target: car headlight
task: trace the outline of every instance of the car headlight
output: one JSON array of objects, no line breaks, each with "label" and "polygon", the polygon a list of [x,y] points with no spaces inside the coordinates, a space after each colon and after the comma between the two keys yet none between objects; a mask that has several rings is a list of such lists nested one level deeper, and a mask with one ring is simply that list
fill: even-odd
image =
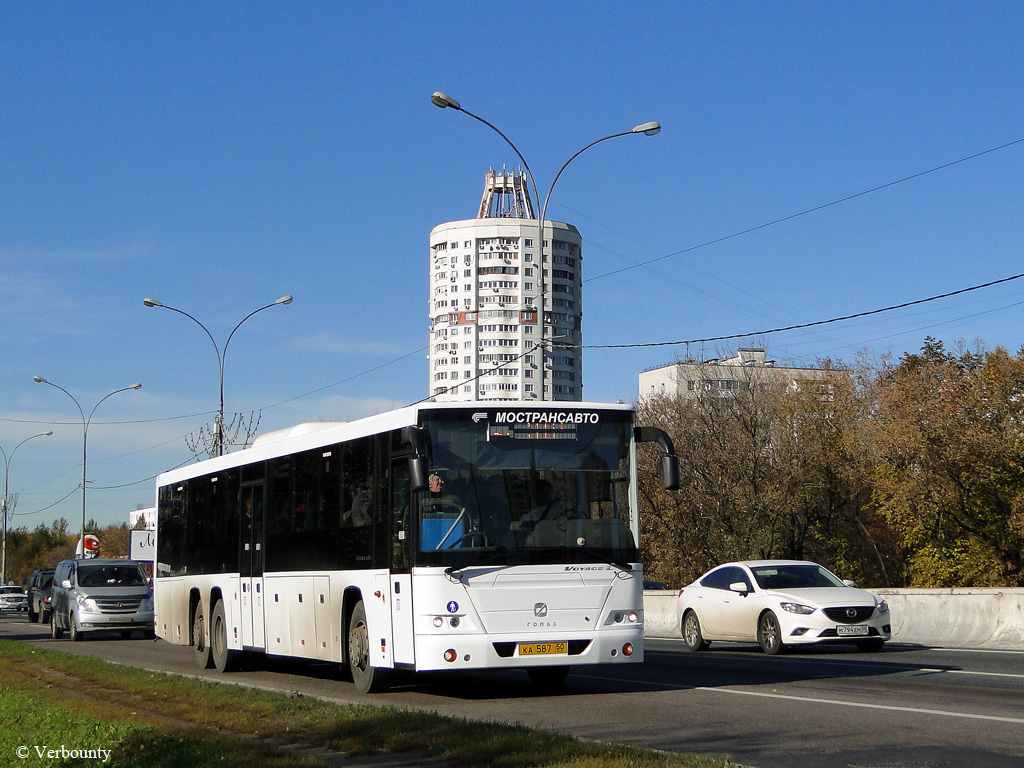
[{"label": "car headlight", "polygon": [[879,614],[888,613],[889,610],[888,605],[886,600],[881,600],[876,607],[876,610]]},{"label": "car headlight", "polygon": [[790,613],[805,615],[811,614],[815,612],[815,608],[797,603],[789,602],[783,602],[779,604],[784,610]]},{"label": "car headlight", "polygon": [[93,613],[99,612],[98,607],[93,599],[79,595],[77,598],[77,602],[79,607],[82,612]]}]

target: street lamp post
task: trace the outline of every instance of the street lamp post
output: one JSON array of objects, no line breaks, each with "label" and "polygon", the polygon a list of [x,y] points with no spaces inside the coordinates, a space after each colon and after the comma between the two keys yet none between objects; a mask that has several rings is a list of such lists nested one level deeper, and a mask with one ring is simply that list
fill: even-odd
[{"label": "street lamp post", "polygon": [[9,476],[10,464],[17,450],[25,443],[34,438],[53,435],[52,431],[47,431],[27,438],[18,443],[9,455],[5,452],[2,446],[0,446],[0,455],[4,457],[5,469],[4,494],[0,506],[2,506],[3,526],[2,559],[2,580],[0,580],[0,584],[6,584],[7,579],[6,560],[6,551],[8,520],[9,502]]},{"label": "street lamp post", "polygon": [[39,376],[34,376],[33,380],[37,383],[47,384],[63,392],[74,402],[80,413],[83,427],[82,476],[82,518],[80,544],[82,548],[82,558],[85,554],[86,506],[87,472],[87,451],[88,431],[92,418],[100,404],[112,396],[124,391],[141,389],[142,383],[137,383],[112,391],[99,400],[86,417],[79,401],[64,388]]},{"label": "street lamp post", "polygon": [[[545,374],[544,357],[548,352],[546,341],[545,304],[547,283],[544,278],[544,229],[547,207],[554,187],[562,173],[571,162],[584,152],[599,143],[623,136],[638,134],[653,136],[661,131],[660,123],[653,121],[636,126],[631,130],[609,135],[593,141],[572,155],[562,166],[554,178],[545,197],[538,222],[538,232],[540,303],[539,311],[540,327],[541,369],[541,400],[545,399]],[[510,139],[498,128],[483,118],[461,107],[458,101],[440,92],[435,92],[431,97],[431,102],[440,109],[453,108],[482,123],[498,133],[515,152],[523,164],[534,193],[535,200],[540,203],[536,182],[528,164],[522,154]]]},{"label": "street lamp post", "polygon": [[234,334],[240,326],[255,314],[278,305],[286,305],[292,303],[294,298],[290,295],[286,295],[269,304],[252,311],[241,320],[233,329],[221,349],[207,327],[192,315],[180,309],[166,305],[157,300],[150,298],[145,298],[143,302],[145,306],[163,308],[185,316],[198,325],[208,336],[214,347],[218,362],[219,378],[219,393],[218,408],[215,425],[215,441],[216,455],[220,456],[224,454],[225,443],[224,406],[224,373],[227,348]]}]

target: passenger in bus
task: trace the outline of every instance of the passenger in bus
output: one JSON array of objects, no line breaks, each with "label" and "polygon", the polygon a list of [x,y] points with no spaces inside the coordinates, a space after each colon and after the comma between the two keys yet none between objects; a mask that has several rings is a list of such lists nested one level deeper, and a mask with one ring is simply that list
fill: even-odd
[{"label": "passenger in bus", "polygon": [[350,511],[350,516],[351,524],[355,527],[361,527],[368,526],[372,523],[373,509],[373,477],[371,474],[365,483],[360,483],[357,487],[357,491],[353,499],[352,507]]}]

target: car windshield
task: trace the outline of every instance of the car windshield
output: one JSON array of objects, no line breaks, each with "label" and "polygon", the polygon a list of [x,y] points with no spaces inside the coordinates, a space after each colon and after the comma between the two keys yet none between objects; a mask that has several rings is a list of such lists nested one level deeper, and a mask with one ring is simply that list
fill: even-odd
[{"label": "car windshield", "polygon": [[779,565],[752,567],[751,569],[760,588],[767,590],[809,588],[832,587],[842,587],[846,586],[839,579],[826,569],[820,566],[812,564],[796,564],[792,565]]},{"label": "car windshield", "polygon": [[131,564],[117,564],[115,565],[103,565],[79,566],[78,583],[82,587],[127,586],[145,586],[148,581],[137,565]]},{"label": "car windshield", "polygon": [[11,587],[0,587],[0,593],[5,594],[22,594],[22,591],[20,587]]}]

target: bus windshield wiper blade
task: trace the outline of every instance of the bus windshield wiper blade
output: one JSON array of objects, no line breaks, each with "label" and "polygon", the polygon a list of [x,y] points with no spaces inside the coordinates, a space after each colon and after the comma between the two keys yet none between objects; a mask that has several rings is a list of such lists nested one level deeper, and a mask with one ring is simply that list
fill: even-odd
[{"label": "bus windshield wiper blade", "polygon": [[501,561],[503,566],[509,567],[515,564],[507,562],[508,552],[503,549],[499,551],[489,553],[487,556],[474,559],[464,564],[457,566],[449,566],[444,570],[445,575],[449,577],[458,578],[461,572],[469,568],[492,565],[496,562]]},{"label": "bus windshield wiper blade", "polygon": [[571,550],[582,553],[590,557],[593,561],[607,564],[616,568],[625,573],[631,573],[633,569],[631,564],[627,562],[621,562],[609,559],[604,552],[590,548],[578,547]]}]

